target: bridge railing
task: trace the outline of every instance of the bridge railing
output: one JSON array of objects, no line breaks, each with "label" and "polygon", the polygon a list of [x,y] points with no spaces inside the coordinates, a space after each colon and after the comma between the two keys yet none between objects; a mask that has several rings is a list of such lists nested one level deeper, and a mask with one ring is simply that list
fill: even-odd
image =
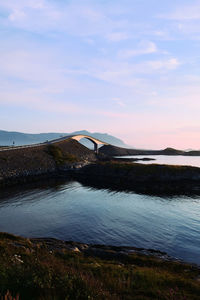
[{"label": "bridge railing", "polygon": [[[44,145],[53,144],[63,140],[69,139],[80,135],[70,135],[68,136],[60,137],[60,138],[48,141],[47,141],[40,143],[39,143],[28,145],[14,146],[0,147],[0,151],[9,151],[17,149],[32,148],[39,147]],[[95,140],[103,144],[108,144],[92,137],[88,136],[83,136],[86,138],[90,138]]]}]

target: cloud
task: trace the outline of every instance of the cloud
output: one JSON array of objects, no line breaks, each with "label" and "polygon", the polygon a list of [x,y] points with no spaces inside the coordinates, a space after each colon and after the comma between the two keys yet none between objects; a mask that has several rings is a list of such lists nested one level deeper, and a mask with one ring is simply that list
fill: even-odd
[{"label": "cloud", "polygon": [[180,65],[180,61],[179,63],[178,59],[174,58],[169,58],[171,59],[162,60],[158,60],[150,61],[146,63],[146,66],[153,70],[173,70],[178,69],[176,68]]},{"label": "cloud", "polygon": [[151,76],[162,73],[167,74],[172,71],[177,69],[181,64],[177,58],[167,58],[163,59],[147,60],[146,61],[130,63],[122,61],[116,60],[118,61],[104,59],[98,60],[94,60],[87,68],[87,74],[94,78],[119,86],[134,89],[134,91],[144,94],[146,88],[150,89],[150,85],[146,85],[149,80],[146,79],[146,76],[152,75]]},{"label": "cloud", "polygon": [[110,14],[106,12],[102,5],[88,2],[84,4],[80,1],[61,2],[57,1],[39,0],[23,0],[19,1],[15,0],[6,1],[0,0],[0,9],[4,11],[3,24],[12,27],[42,34],[50,32],[61,32],[66,33],[72,36],[85,37],[91,37],[93,36],[102,37],[107,40],[115,42],[127,39],[129,35],[124,29],[126,29],[126,22],[120,19],[113,18]]},{"label": "cloud", "polygon": [[136,74],[134,74],[134,69],[132,65],[125,64],[117,62],[113,62],[102,60],[92,64],[92,66],[88,71],[91,77],[108,82],[108,83],[120,86],[131,87],[136,87],[139,85],[140,79],[137,79]]},{"label": "cloud", "polygon": [[200,20],[200,5],[199,1],[196,1],[187,5],[181,3],[181,5],[176,7],[176,9],[170,13],[166,14],[163,14],[159,16],[161,18],[173,20],[183,21],[194,20]]},{"label": "cloud", "polygon": [[193,40],[199,40],[200,26],[200,2],[198,1],[189,1],[190,3],[186,1],[182,1],[181,5],[177,5],[173,6],[172,7],[171,11],[158,15],[158,19],[164,24],[165,21],[165,26],[168,30],[168,37],[163,37],[166,38],[170,38],[174,40],[179,40],[186,41],[186,39]]},{"label": "cloud", "polygon": [[164,89],[163,93],[155,96],[153,100],[151,100],[150,105],[156,109],[163,110],[164,113],[170,112],[175,115],[179,118],[180,116],[180,123],[190,123],[190,126],[194,122],[199,123],[198,118],[199,120],[200,100],[199,102],[200,88],[200,78],[196,77],[192,78],[187,77],[183,77],[179,82],[175,81],[171,81],[171,85],[170,88],[162,87]]},{"label": "cloud", "polygon": [[109,41],[114,42],[118,42],[126,40],[130,38],[130,35],[125,32],[113,32],[109,33],[106,37]]},{"label": "cloud", "polygon": [[120,50],[118,54],[118,57],[125,59],[132,58],[130,57],[141,55],[156,53],[158,50],[156,44],[150,41],[143,41],[135,48],[137,49]]},{"label": "cloud", "polygon": [[9,78],[13,80],[19,81],[19,80],[24,82],[24,85],[33,85],[48,90],[49,93],[60,93],[67,89],[75,88],[76,85],[70,75],[66,76],[63,68],[54,62],[54,55],[48,53],[48,55],[45,51],[31,50],[23,50],[19,48],[15,50],[1,51],[0,49],[0,66],[1,76],[4,76],[4,78]]},{"label": "cloud", "polygon": [[117,98],[112,98],[112,99],[115,103],[121,107],[125,107],[125,102],[120,99],[122,98],[115,97]]},{"label": "cloud", "polygon": [[[52,131],[62,120],[62,126],[70,127],[89,127],[99,130],[111,131],[123,138],[127,134],[129,140],[133,140],[133,144],[152,144],[152,136],[161,143],[163,133],[167,130],[173,131],[176,126],[184,127],[184,124],[194,126],[199,123],[199,88],[200,84],[198,76],[199,64],[199,48],[198,43],[192,44],[187,41],[193,36],[199,37],[198,2],[190,1],[192,9],[188,9],[184,3],[190,3],[186,0],[182,1],[180,7],[176,6],[177,1],[171,4],[158,2],[156,6],[152,5],[156,0],[142,1],[133,1],[129,0],[121,1],[66,0],[61,1],[51,0],[0,0],[0,18],[1,36],[0,59],[0,107],[0,118],[5,125],[17,127],[17,116],[11,117],[10,112],[17,110],[20,115],[20,122],[23,123],[22,115],[33,120],[29,127],[33,128],[41,115],[41,131],[44,123],[48,123]],[[170,11],[158,19],[159,11]],[[51,125],[52,117],[55,122]],[[186,74],[192,78],[185,78]],[[130,126],[134,121],[134,128]]]},{"label": "cloud", "polygon": [[56,114],[58,113],[67,114],[76,113],[80,113],[81,111],[80,106],[74,104],[69,101],[64,102],[53,99],[44,93],[40,90],[36,91],[35,89],[21,89],[23,90],[16,89],[12,89],[12,91],[5,91],[1,89],[0,90],[0,104],[3,105],[8,105],[20,107],[37,110],[37,111],[52,112]]},{"label": "cloud", "polygon": [[14,22],[18,20],[24,19],[26,16],[26,14],[22,11],[18,10],[14,10],[9,16],[8,19],[12,22]]}]

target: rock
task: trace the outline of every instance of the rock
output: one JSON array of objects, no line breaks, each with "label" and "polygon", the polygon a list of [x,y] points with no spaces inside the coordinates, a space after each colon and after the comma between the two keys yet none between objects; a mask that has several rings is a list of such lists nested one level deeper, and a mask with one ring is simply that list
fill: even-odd
[{"label": "rock", "polygon": [[15,254],[12,260],[14,264],[15,263],[19,263],[20,264],[24,263],[23,260],[22,260],[20,255]]},{"label": "rock", "polygon": [[71,251],[76,252],[81,252],[78,247],[73,247],[69,248]]}]

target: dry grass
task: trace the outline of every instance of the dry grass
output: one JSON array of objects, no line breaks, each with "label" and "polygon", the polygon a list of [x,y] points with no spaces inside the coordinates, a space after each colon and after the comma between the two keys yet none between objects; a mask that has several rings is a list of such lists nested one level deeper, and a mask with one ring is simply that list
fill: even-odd
[{"label": "dry grass", "polygon": [[68,299],[72,300],[81,299],[103,299],[108,300],[114,299],[129,300],[133,299],[174,300],[183,300],[188,299],[195,300],[200,299],[200,284],[197,279],[199,275],[199,270],[193,266],[172,262],[166,262],[153,257],[135,254],[130,255],[125,259],[101,259],[97,257],[84,256],[82,253],[77,253],[64,249],[58,249],[54,251],[50,251],[44,241],[34,245],[30,240],[3,234],[0,234],[0,295],[7,295],[2,298],[6,300],[11,299],[35,299]]},{"label": "dry grass", "polygon": [[0,293],[0,300],[20,300],[19,295],[18,293],[16,296],[14,296],[9,292],[11,291],[7,291],[5,295],[3,296],[2,297]]},{"label": "dry grass", "polygon": [[78,162],[79,160],[75,155],[65,152],[59,147],[53,144],[48,146],[48,150],[47,150],[49,154],[53,157],[57,165],[61,165],[65,163],[69,163]]}]

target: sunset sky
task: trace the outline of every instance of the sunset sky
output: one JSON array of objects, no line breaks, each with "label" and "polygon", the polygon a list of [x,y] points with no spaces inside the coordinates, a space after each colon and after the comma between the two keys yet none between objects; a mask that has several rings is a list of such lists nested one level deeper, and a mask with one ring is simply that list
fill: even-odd
[{"label": "sunset sky", "polygon": [[200,150],[200,1],[186,0],[89,0],[0,0],[0,129],[5,130],[35,133],[42,132],[70,132],[84,129],[94,132],[105,132],[123,139],[126,143],[135,147],[150,148],[163,148],[168,146],[183,149],[191,148]]}]

